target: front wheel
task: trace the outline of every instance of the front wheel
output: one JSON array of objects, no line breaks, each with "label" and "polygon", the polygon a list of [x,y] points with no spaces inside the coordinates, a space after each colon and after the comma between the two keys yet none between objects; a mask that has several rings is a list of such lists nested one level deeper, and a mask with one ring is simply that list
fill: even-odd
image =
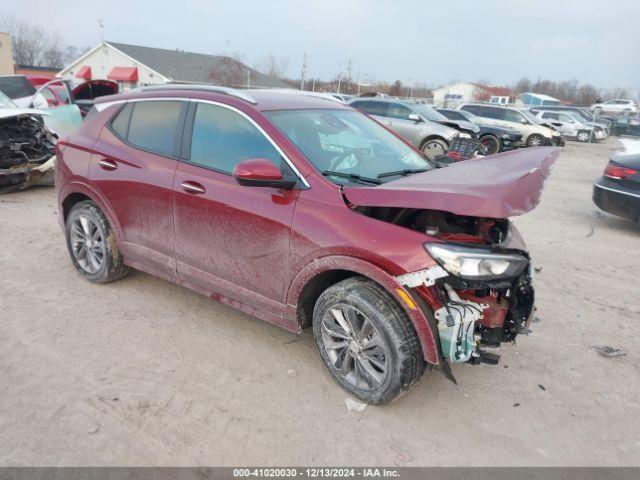
[{"label": "front wheel", "polygon": [[480,139],[480,143],[483,147],[484,155],[491,155],[497,153],[501,150],[501,145],[500,140],[496,136],[488,134],[481,137]]},{"label": "front wheel", "polygon": [[448,146],[444,140],[438,139],[430,139],[425,141],[422,147],[422,151],[425,156],[428,160],[433,160],[438,157],[443,155],[447,153]]},{"label": "front wheel", "polygon": [[313,315],[313,332],[321,356],[328,369],[341,386],[364,402],[375,404],[388,403],[418,380],[424,371],[425,365],[418,337],[409,318],[392,296],[378,285],[364,278],[349,278],[325,290],[316,303]]},{"label": "front wheel", "polygon": [[73,263],[78,272],[88,280],[95,283],[107,283],[118,279],[126,275],[130,269],[123,263],[123,258],[117,247],[114,235],[105,216],[98,206],[93,201],[88,200],[77,203],[71,210],[66,220],[66,234],[67,246]]},{"label": "front wheel", "polygon": [[528,138],[526,142],[526,146],[528,147],[532,147],[543,146],[544,144],[544,138],[542,135],[538,134],[531,134]]},{"label": "front wheel", "polygon": [[586,131],[579,131],[577,135],[577,140],[580,142],[589,142],[590,140],[590,132]]}]

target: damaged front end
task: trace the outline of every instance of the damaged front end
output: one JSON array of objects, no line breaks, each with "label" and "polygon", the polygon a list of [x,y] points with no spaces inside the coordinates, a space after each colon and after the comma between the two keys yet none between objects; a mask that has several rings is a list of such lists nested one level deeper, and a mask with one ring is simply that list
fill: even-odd
[{"label": "damaged front end", "polygon": [[434,239],[424,244],[425,249],[437,264],[425,269],[395,277],[400,283],[422,297],[433,309],[439,340],[441,357],[453,363],[472,362],[498,363],[499,356],[495,352],[500,343],[513,341],[522,328],[527,327],[534,310],[534,289],[532,283],[532,271],[529,256],[517,230],[508,220],[456,216],[445,212],[423,211],[405,211],[404,215],[413,219],[401,225],[417,230],[421,230]]},{"label": "damaged front end", "polygon": [[0,194],[7,193],[26,188],[32,185],[52,185],[54,174],[56,136],[48,130],[43,121],[41,116],[30,113],[18,113],[0,118]]}]

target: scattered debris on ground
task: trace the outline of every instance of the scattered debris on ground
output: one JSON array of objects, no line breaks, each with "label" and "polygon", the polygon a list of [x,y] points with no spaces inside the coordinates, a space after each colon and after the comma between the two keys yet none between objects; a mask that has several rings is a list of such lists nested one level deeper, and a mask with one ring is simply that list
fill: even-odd
[{"label": "scattered debris on ground", "polygon": [[360,402],[349,397],[345,399],[345,403],[347,408],[349,411],[362,412],[367,406],[367,404]]},{"label": "scattered debris on ground", "polygon": [[625,356],[626,352],[621,349],[615,348],[608,346],[605,345],[601,346],[591,346],[590,348],[598,353],[603,356],[608,357],[612,357]]},{"label": "scattered debris on ground", "polygon": [[546,387],[545,389],[544,385],[540,384],[536,385],[543,391],[546,391]]}]

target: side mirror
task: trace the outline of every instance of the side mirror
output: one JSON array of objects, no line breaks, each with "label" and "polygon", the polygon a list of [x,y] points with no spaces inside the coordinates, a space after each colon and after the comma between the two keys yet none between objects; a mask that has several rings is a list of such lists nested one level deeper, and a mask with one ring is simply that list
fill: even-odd
[{"label": "side mirror", "polygon": [[520,121],[521,124],[529,124],[529,121],[525,118],[521,118]]},{"label": "side mirror", "polygon": [[414,113],[410,113],[412,114],[409,114],[408,119],[413,122],[418,123],[423,121],[421,117],[418,115]]},{"label": "side mirror", "polygon": [[233,175],[236,181],[239,185],[253,187],[268,187],[289,189],[295,187],[296,181],[284,179],[281,170],[271,161],[264,158],[256,158],[242,161],[236,165],[233,171]]}]

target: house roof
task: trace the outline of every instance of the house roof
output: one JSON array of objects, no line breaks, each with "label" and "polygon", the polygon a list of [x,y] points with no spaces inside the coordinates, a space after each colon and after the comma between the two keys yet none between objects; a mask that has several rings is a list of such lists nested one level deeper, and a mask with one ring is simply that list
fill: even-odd
[{"label": "house roof", "polygon": [[216,83],[215,78],[211,78],[211,73],[216,71],[233,69],[238,78],[243,78],[237,81],[239,85],[244,85],[247,77],[247,72],[250,72],[250,82],[252,87],[270,87],[287,88],[291,86],[280,80],[263,74],[247,66],[236,60],[227,57],[181,51],[139,46],[106,41],[106,43],[126,55],[175,82],[204,83]]}]

